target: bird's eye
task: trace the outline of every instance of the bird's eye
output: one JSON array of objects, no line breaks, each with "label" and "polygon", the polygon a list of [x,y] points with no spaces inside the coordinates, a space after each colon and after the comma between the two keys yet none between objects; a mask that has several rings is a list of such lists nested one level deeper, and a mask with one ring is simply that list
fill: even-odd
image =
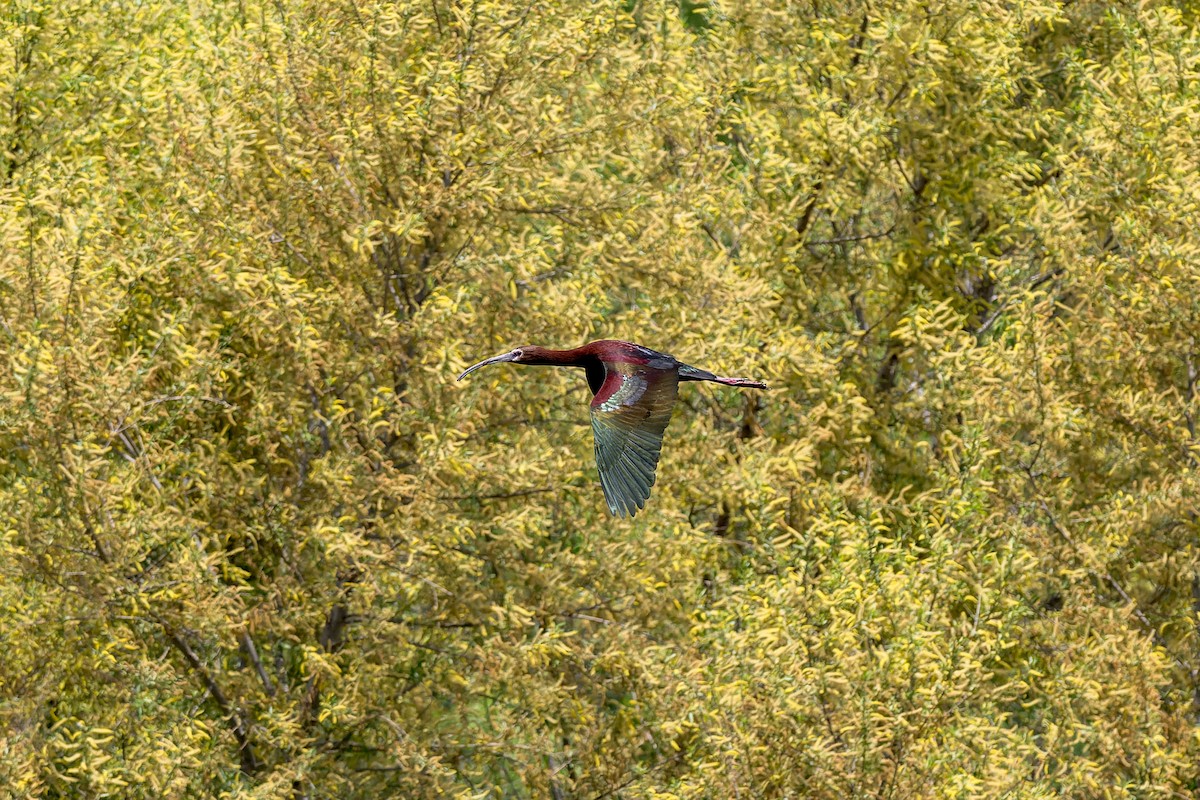
[{"label": "bird's eye", "polygon": [[523,356],[523,352],[520,348],[513,351],[512,356],[514,360],[520,360]]}]

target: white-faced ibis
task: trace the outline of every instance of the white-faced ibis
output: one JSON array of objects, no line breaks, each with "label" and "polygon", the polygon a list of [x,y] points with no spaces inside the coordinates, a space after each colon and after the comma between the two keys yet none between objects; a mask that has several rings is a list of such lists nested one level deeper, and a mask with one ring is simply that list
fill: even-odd
[{"label": "white-faced ibis", "polygon": [[669,422],[680,381],[709,381],[730,386],[765,389],[767,384],[749,379],[723,377],[680,362],[670,355],[625,341],[601,340],[568,350],[556,350],[535,346],[520,347],[473,365],[458,376],[458,380],[486,365],[503,362],[533,365],[583,367],[593,397],[590,406],[596,459],[604,495],[611,513],[618,516],[633,515],[643,507],[653,485],[664,432]]}]

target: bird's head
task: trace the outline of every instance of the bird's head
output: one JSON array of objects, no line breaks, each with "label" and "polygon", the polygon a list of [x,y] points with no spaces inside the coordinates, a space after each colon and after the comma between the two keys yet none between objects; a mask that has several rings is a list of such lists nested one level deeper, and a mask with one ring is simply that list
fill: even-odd
[{"label": "bird's head", "polygon": [[456,380],[461,380],[472,372],[490,364],[506,362],[529,364],[544,364],[548,363],[543,357],[546,352],[545,348],[534,346],[517,347],[506,353],[486,359],[471,366],[461,373]]}]

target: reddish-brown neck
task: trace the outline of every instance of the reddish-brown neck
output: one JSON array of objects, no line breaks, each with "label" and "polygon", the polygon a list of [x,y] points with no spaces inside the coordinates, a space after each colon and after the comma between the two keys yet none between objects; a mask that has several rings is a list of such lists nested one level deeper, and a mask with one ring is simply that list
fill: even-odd
[{"label": "reddish-brown neck", "polygon": [[593,354],[587,352],[587,345],[565,350],[557,350],[535,346],[527,346],[520,348],[523,354],[520,363],[530,365],[577,366],[585,366],[588,358]]}]

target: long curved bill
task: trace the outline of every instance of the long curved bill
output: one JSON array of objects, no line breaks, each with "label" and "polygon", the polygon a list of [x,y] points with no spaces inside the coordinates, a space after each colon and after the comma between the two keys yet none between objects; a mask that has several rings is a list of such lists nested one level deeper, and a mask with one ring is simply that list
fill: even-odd
[{"label": "long curved bill", "polygon": [[514,352],[509,352],[482,361],[475,364],[464,371],[456,379],[460,381],[469,374],[483,367],[495,363],[514,361]]}]

